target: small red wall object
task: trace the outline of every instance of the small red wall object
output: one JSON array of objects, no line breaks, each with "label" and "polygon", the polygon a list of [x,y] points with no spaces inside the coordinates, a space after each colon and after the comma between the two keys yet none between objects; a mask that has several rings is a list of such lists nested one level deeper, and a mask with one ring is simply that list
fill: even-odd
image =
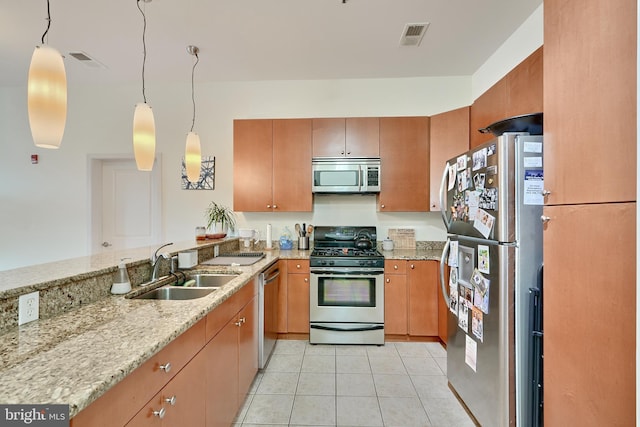
[{"label": "small red wall object", "polygon": [[32,154],[31,157],[31,163],[34,164],[38,164],[38,155],[36,154]]}]

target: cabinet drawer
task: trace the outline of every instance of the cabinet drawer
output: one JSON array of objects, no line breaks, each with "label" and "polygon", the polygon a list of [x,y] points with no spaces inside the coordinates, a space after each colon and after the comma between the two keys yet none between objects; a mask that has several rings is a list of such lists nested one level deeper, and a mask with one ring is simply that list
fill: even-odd
[{"label": "cabinet drawer", "polygon": [[289,274],[296,273],[309,273],[309,260],[287,260],[287,271]]},{"label": "cabinet drawer", "polygon": [[209,313],[206,318],[206,342],[210,341],[229,321],[239,311],[257,294],[257,281],[251,278],[251,281],[245,285],[233,295],[224,302]]},{"label": "cabinet drawer", "polygon": [[[174,340],[108,391],[101,397],[74,417],[71,424],[74,427],[98,427],[103,426],[108,427],[124,425],[190,361],[197,352],[201,350],[205,342],[205,321],[202,320]],[[170,364],[168,372],[160,367]]]},{"label": "cabinet drawer", "polygon": [[406,266],[407,262],[404,260],[385,260],[384,269],[384,274],[406,274]]}]

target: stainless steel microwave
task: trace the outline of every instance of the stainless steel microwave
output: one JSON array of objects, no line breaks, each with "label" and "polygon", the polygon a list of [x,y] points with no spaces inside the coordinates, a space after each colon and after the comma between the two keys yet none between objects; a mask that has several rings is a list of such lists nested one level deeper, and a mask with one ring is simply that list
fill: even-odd
[{"label": "stainless steel microwave", "polygon": [[380,158],[314,158],[312,162],[312,193],[376,193],[380,192]]}]

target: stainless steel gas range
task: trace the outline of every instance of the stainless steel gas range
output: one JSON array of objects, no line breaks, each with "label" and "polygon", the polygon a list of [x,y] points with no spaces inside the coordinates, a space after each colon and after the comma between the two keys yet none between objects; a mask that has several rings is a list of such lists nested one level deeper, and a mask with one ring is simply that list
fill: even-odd
[{"label": "stainless steel gas range", "polygon": [[310,344],[384,344],[384,256],[377,250],[376,227],[351,227],[341,226],[331,227],[317,226],[314,230],[314,249],[310,256]]}]

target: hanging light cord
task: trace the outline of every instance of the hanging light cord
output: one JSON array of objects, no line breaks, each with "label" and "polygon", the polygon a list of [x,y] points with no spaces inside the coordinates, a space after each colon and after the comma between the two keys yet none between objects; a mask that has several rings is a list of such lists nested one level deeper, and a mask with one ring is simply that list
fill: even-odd
[{"label": "hanging light cord", "polygon": [[140,0],[137,0],[137,6],[141,13],[143,17],[143,33],[142,37],[143,47],[143,52],[142,75],[142,91],[144,103],[146,103],[145,86],[145,74],[146,52],[146,44],[145,40],[146,28],[146,17],[144,12],[140,6]]},{"label": "hanging light cord", "polygon": [[48,23],[45,31],[42,36],[41,41],[41,42],[44,46],[45,42],[45,38],[50,28],[51,22],[50,8],[50,4],[49,0],[47,0],[47,21]]},{"label": "hanging light cord", "polygon": [[193,66],[192,71],[192,76],[191,89],[192,95],[193,111],[193,115],[191,129],[190,131],[193,132],[193,130],[195,122],[196,108],[195,100],[194,81],[194,74],[196,66],[199,62],[199,58],[197,52],[195,52],[194,55],[196,59]]}]

